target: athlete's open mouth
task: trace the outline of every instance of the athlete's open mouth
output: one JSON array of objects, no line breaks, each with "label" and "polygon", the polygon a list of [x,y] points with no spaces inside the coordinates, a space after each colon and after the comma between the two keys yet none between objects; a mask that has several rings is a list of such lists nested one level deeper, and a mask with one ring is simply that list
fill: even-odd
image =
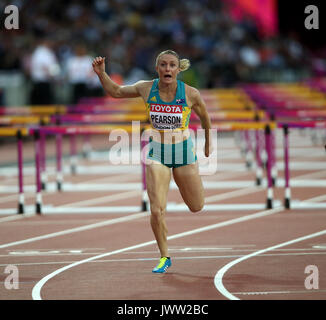
[{"label": "athlete's open mouth", "polygon": [[172,76],[168,74],[164,75],[164,78],[172,78]]}]

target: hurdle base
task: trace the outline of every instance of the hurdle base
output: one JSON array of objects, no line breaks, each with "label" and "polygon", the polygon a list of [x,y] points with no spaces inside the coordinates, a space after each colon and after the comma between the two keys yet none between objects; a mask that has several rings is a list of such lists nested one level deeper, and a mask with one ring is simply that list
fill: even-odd
[{"label": "hurdle base", "polygon": [[41,204],[40,203],[36,203],[36,214],[41,214],[42,212],[41,208]]},{"label": "hurdle base", "polygon": [[144,212],[148,210],[148,203],[146,201],[142,201],[142,209],[141,207],[142,212]]},{"label": "hurdle base", "polygon": [[18,214],[24,214],[24,204],[20,203],[19,202],[18,209]]}]

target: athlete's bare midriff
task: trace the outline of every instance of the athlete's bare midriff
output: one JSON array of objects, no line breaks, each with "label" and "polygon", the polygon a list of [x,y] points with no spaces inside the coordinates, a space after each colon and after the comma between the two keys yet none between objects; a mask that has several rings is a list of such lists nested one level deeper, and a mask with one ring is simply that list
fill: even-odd
[{"label": "athlete's bare midriff", "polygon": [[172,144],[179,143],[183,141],[188,139],[190,135],[190,133],[189,129],[181,130],[157,131],[159,130],[157,130],[152,128],[148,130],[149,137],[150,135],[154,141],[166,144]]}]

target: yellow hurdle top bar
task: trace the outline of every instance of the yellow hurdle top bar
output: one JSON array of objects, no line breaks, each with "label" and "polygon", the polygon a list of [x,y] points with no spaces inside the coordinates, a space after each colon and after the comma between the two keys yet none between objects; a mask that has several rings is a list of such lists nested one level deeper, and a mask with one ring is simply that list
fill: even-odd
[{"label": "yellow hurdle top bar", "polygon": [[2,115],[7,116],[14,115],[50,115],[58,113],[63,114],[67,112],[67,107],[64,105],[39,105],[37,106],[14,106],[6,107],[6,112]]},{"label": "yellow hurdle top bar", "polygon": [[3,136],[7,136],[5,137],[12,136],[16,136],[19,130],[21,132],[22,136],[26,136],[30,133],[29,132],[28,128],[10,127],[0,127],[0,137]]},{"label": "yellow hurdle top bar", "polygon": [[38,124],[42,121],[45,125],[46,124],[50,122],[50,117],[46,116],[35,116],[37,115],[31,116],[9,116],[5,115],[7,116],[0,116],[0,125],[6,125],[25,124],[29,125],[34,124]]}]

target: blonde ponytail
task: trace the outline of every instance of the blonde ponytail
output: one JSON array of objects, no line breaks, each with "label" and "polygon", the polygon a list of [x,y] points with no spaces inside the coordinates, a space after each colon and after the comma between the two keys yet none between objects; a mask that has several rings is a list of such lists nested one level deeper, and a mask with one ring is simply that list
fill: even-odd
[{"label": "blonde ponytail", "polygon": [[179,66],[181,71],[186,71],[190,66],[190,61],[187,59],[183,59],[179,60]]}]

